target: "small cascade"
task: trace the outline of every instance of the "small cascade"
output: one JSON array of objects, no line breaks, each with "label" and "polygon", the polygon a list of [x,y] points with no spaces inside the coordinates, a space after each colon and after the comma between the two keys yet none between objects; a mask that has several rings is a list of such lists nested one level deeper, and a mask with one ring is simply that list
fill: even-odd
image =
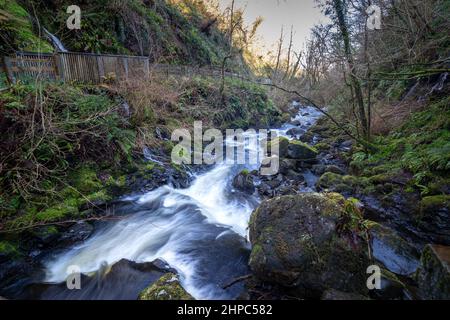
[{"label": "small cascade", "polygon": [[55,49],[60,52],[66,52],[68,51],[64,46],[58,37],[51,33],[46,29],[44,28],[43,30],[51,41]]}]

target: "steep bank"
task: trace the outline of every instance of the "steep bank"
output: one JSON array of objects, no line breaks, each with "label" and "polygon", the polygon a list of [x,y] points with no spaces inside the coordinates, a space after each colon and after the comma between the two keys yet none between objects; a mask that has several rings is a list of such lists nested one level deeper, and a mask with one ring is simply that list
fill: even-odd
[{"label": "steep bank", "polygon": [[[39,0],[28,1],[12,0],[1,0],[0,5],[0,27],[2,34],[0,45],[0,54],[7,54],[17,50],[29,51],[52,52],[52,39],[44,30],[44,28],[56,36],[69,51],[82,52],[124,54],[148,56],[155,62],[198,65],[207,66],[212,65],[219,66],[230,50],[226,36],[220,26],[220,14],[202,2],[187,0],[180,1],[160,0],[144,1],[140,0],[120,1],[86,1],[80,4],[82,19],[81,29],[68,30],[66,22],[70,15],[65,10],[74,3],[69,1]],[[247,68],[237,54],[231,67]]]},{"label": "steep bank", "polygon": [[[443,271],[448,262],[445,257],[449,243],[449,179],[448,136],[449,102],[445,93],[441,93],[403,120],[402,125],[383,136],[378,136],[373,142],[375,152],[364,150],[329,119],[323,116],[309,132],[299,134],[299,140],[310,144],[320,152],[312,163],[286,161],[288,170],[264,183],[270,185],[262,190],[272,190],[268,195],[269,199],[253,212],[250,226],[253,247],[250,262],[255,277],[247,282],[251,298],[282,298],[371,299],[444,299],[448,294],[448,272]],[[339,274],[334,277],[341,279],[352,267],[339,264],[339,249],[332,250],[336,255],[334,261],[330,262],[327,250],[335,237],[343,237],[348,241],[366,242],[369,251],[364,254],[366,260],[351,274],[363,276],[370,265],[378,265],[382,271],[382,289],[364,292],[348,287],[365,281],[354,277],[343,283],[327,282],[331,273],[329,267]],[[317,214],[326,215],[328,192],[339,192],[357,207],[350,212],[358,213],[352,218],[341,217],[333,222],[315,221]],[[302,193],[302,183],[298,187],[298,181],[305,180],[307,169],[318,179],[311,191],[321,191],[315,198]],[[345,255],[347,263],[360,255],[356,245]],[[333,223],[337,224],[337,229],[324,235],[325,230],[332,230]],[[423,281],[424,277],[433,280],[431,285]],[[357,236],[346,234],[344,230],[355,232]],[[294,232],[286,232],[283,226],[288,226]],[[318,213],[308,212],[309,208],[316,208]],[[341,210],[349,210],[348,206],[343,204]],[[435,284],[440,290],[431,290]]]},{"label": "steep bank", "polygon": [[[148,191],[167,184],[177,187],[186,187],[191,180],[190,170],[170,163],[170,154],[174,143],[170,141],[171,131],[177,128],[187,128],[192,130],[193,120],[203,120],[205,129],[211,127],[226,128],[256,126],[265,127],[280,120],[280,113],[260,87],[249,84],[227,80],[224,95],[220,94],[214,79],[195,78],[184,80],[153,79],[150,83],[128,84],[123,87],[111,86],[96,87],[53,84],[35,85],[17,85],[0,95],[0,113],[2,136],[7,137],[0,146],[2,163],[1,170],[1,249],[2,261],[7,263],[2,274],[3,280],[8,279],[8,270],[18,269],[17,263],[33,265],[36,252],[86,239],[92,231],[91,224],[97,221],[113,219],[117,205],[110,201],[123,194]],[[86,221],[79,225],[75,222],[81,220]]]}]

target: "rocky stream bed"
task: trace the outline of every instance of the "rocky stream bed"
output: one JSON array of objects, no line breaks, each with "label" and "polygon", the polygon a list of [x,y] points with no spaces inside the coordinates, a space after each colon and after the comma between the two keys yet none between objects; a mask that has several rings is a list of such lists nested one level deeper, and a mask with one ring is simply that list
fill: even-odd
[{"label": "rocky stream bed", "polygon": [[[414,214],[420,200],[417,194],[406,192],[403,187],[408,176],[403,172],[394,177],[378,177],[378,182],[356,177],[348,161],[354,142],[334,132],[317,110],[294,103],[293,107],[300,110],[297,116],[277,130],[278,136],[269,143],[278,145],[279,172],[272,176],[261,176],[259,165],[245,166],[222,163],[211,167],[175,169],[164,165],[168,160],[147,150],[146,157],[163,165],[164,169],[153,171],[151,178],[131,175],[126,182],[135,192],[106,203],[98,203],[93,209],[108,218],[39,228],[19,234],[24,245],[21,253],[12,252],[0,255],[0,295],[10,299],[283,299],[450,299],[450,236],[448,207],[424,207],[420,224]],[[65,281],[69,266],[78,266],[82,274],[80,290],[68,290]],[[369,290],[367,286],[367,267],[377,265],[381,272],[381,289]],[[437,212],[439,219],[431,220],[426,217]]]}]

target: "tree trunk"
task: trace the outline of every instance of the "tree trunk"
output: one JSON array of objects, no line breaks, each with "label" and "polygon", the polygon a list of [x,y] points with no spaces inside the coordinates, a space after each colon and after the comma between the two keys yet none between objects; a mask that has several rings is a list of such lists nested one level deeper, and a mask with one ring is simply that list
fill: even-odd
[{"label": "tree trunk", "polygon": [[358,108],[358,112],[363,135],[366,140],[368,136],[368,126],[364,103],[363,93],[360,82],[355,73],[355,67],[352,53],[351,48],[349,31],[345,17],[344,6],[342,0],[333,0],[334,7],[338,20],[338,25],[343,39],[344,45],[345,54],[350,73],[350,77],[351,83],[353,87]]}]

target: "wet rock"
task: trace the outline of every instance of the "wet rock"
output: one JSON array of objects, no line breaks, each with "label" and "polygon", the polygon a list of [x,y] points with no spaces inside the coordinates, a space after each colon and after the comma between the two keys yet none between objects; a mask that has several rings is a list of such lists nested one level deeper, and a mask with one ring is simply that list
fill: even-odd
[{"label": "wet rock", "polygon": [[421,265],[417,273],[417,279],[419,290],[419,294],[423,299],[430,300],[450,300],[450,247],[437,245],[427,245],[423,252],[421,259]]},{"label": "wet rock", "polygon": [[287,287],[297,297],[319,298],[325,290],[330,288],[347,292],[366,293],[366,269],[368,265],[367,244],[364,239],[358,236],[352,227],[343,222],[347,213],[344,208],[345,199],[337,194],[329,194],[305,193],[300,195],[279,197],[264,201],[252,214],[250,224],[250,240],[253,246],[250,261],[250,266],[257,277],[263,281]]},{"label": "wet rock", "polygon": [[353,141],[351,140],[347,140],[343,142],[340,145],[341,148],[346,148],[350,149],[352,147],[353,143]]},{"label": "wet rock", "polygon": [[406,297],[405,293],[406,291],[406,287],[404,283],[394,274],[383,268],[381,270],[381,289],[375,289],[370,291],[370,295],[373,299],[384,300],[404,300]]},{"label": "wet rock", "polygon": [[352,301],[363,300],[369,300],[369,298],[365,296],[359,294],[351,293],[344,292],[333,289],[327,289],[323,294],[321,298],[321,300],[348,300]]},{"label": "wet rock", "polygon": [[80,299],[105,300],[120,300],[124,299],[128,300],[137,299],[141,291],[155,282],[167,273],[175,273],[176,271],[170,268],[166,263],[161,260],[157,260],[153,262],[139,263],[124,259],[120,260],[111,266],[104,265],[93,275],[81,275],[81,284],[82,290],[68,290],[65,282],[55,285],[42,285],[40,299],[62,299],[75,300]]},{"label": "wet rock", "polygon": [[268,143],[268,144],[267,148],[271,155],[276,155],[281,158],[286,158],[288,154],[289,141],[287,138],[283,137],[277,137]]},{"label": "wet rock", "polygon": [[242,170],[238,175],[234,177],[232,184],[232,186],[236,189],[247,193],[252,194],[254,193],[255,189],[253,178],[253,176],[246,170]]},{"label": "wet rock", "polygon": [[314,148],[310,146],[305,143],[298,141],[290,141],[288,147],[288,158],[295,159],[304,160],[314,160],[316,157],[318,153]]},{"label": "wet rock", "polygon": [[335,165],[329,165],[325,166],[325,172],[329,172],[341,175],[344,175],[345,173],[345,171],[339,167]]},{"label": "wet rock", "polygon": [[94,228],[90,223],[84,222],[79,222],[75,224],[74,224],[67,229],[67,230],[63,232],[58,240],[59,245],[60,245],[64,246],[69,245],[86,240],[92,233],[94,229]]},{"label": "wet rock", "polygon": [[335,165],[327,165],[321,164],[317,164],[312,166],[312,170],[315,174],[319,175],[323,175],[324,173],[329,172],[340,175],[344,175],[345,173],[345,171],[339,167]]},{"label": "wet rock", "polygon": [[294,159],[292,159],[282,158],[284,159],[280,159],[280,173],[285,174],[286,174],[291,170],[297,171],[296,170],[300,168],[301,163],[298,161]]},{"label": "wet rock", "polygon": [[450,195],[441,195],[437,196],[432,196],[426,197],[421,200],[419,212],[416,217],[420,227],[424,230],[431,233],[435,236],[435,241],[443,244],[450,245]]},{"label": "wet rock", "polygon": [[393,230],[382,225],[376,224],[375,226],[371,227],[369,232],[371,240],[370,242],[374,258],[385,266],[391,272],[402,275],[409,275],[415,272],[419,265],[419,254],[415,247],[411,246],[407,241],[402,238]]},{"label": "wet rock", "polygon": [[294,128],[290,129],[285,133],[289,136],[294,137],[295,137],[299,136],[305,133],[305,129],[297,127]]},{"label": "wet rock", "polygon": [[32,232],[32,236],[37,240],[39,244],[43,245],[47,245],[51,243],[57,239],[59,235],[59,233],[58,229],[54,226],[42,226],[44,227],[39,227],[33,230]]},{"label": "wet rock", "polygon": [[14,287],[19,287],[25,285],[30,282],[30,278],[34,271],[33,267],[33,263],[21,256],[13,255],[8,255],[8,259],[0,263],[0,294],[1,294],[9,298],[11,293],[9,292],[10,288],[14,293]]},{"label": "wet rock", "polygon": [[338,192],[346,194],[356,194],[362,191],[369,184],[367,178],[351,176],[349,175],[344,176],[331,172],[325,172],[319,179],[316,184],[317,190],[325,190],[333,192]]},{"label": "wet rock", "polygon": [[172,273],[168,273],[160,278],[160,279],[150,286],[142,291],[139,295],[139,300],[192,300],[194,299],[189,293],[184,290],[179,281],[178,276]]},{"label": "wet rock", "polygon": [[311,171],[315,174],[320,176],[325,173],[325,171],[326,165],[319,163],[320,164],[316,164],[312,166]]}]

